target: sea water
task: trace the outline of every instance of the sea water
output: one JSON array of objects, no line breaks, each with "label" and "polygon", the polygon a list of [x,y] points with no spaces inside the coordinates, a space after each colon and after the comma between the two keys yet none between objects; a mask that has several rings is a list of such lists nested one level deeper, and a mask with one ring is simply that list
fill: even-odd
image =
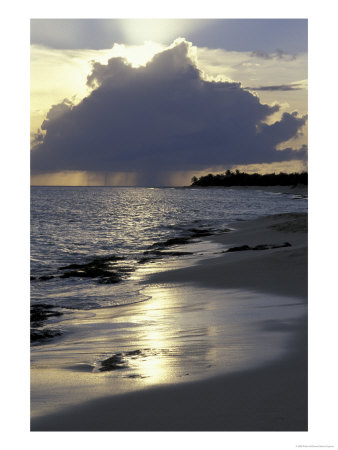
[{"label": "sea water", "polygon": [[251,219],[266,215],[290,212],[303,212],[307,210],[307,199],[297,195],[281,194],[256,190],[160,188],[104,187],[31,187],[31,304],[44,304],[73,309],[87,309],[128,304],[144,300],[132,275],[148,260],[178,259],[182,262],[190,257],[182,252],[172,252],[177,247],[164,244],[171,239],[191,238],[189,242],[198,242],[204,234],[221,232],[232,222]]}]

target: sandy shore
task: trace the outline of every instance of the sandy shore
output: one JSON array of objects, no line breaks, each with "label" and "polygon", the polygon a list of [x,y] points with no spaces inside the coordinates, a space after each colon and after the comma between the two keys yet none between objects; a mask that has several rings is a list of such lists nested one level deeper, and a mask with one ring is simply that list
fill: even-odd
[{"label": "sandy shore", "polygon": [[150,282],[194,282],[205,286],[223,288],[249,288],[264,292],[307,298],[307,214],[286,214],[266,217],[251,221],[239,222],[231,225],[237,228],[232,232],[210,237],[211,240],[221,243],[229,248],[247,245],[252,248],[262,245],[278,246],[288,242],[291,246],[272,249],[240,251],[226,253],[221,257],[207,260],[194,267],[163,273],[155,274],[150,278]]},{"label": "sandy shore", "polygon": [[[259,367],[189,383],[150,388],[122,395],[108,396],[65,409],[60,412],[33,419],[30,426],[33,431],[222,431],[307,431],[307,321],[304,317],[293,320],[265,321],[264,328],[291,334],[285,356],[271,361]],[[302,214],[291,214],[270,217],[236,224],[236,231],[211,237],[228,248],[248,246],[246,250],[225,252],[212,259],[205,260],[196,266],[154,274],[149,278],[148,283],[155,284],[195,283],[201,286],[216,288],[250,289],[259,292],[298,298],[304,304],[307,298],[307,216]]]},{"label": "sandy shore", "polygon": [[289,357],[263,368],[184,385],[151,389],[125,395],[95,400],[50,416],[33,420],[31,430],[44,431],[307,431],[307,397],[306,344],[305,340],[306,328],[304,323],[299,331],[293,352]]}]

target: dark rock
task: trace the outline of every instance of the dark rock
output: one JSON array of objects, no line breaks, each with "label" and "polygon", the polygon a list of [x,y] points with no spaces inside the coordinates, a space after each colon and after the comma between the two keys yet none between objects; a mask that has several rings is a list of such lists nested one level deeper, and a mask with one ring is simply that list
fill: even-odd
[{"label": "dark rock", "polygon": [[153,258],[155,257],[142,257],[138,262],[138,264],[144,264],[149,262],[153,262],[155,258],[156,259],[159,259],[159,257]]},{"label": "dark rock", "polygon": [[42,275],[44,276],[40,276],[39,279],[39,280],[44,281],[49,280],[54,278],[54,276],[50,275]]},{"label": "dark rock", "polygon": [[187,230],[193,234],[193,237],[198,237],[209,236],[215,233],[215,230],[210,229],[206,229],[190,228],[191,229]]},{"label": "dark rock", "polygon": [[286,242],[282,244],[274,244],[262,245],[264,244],[258,245],[252,248],[252,250],[262,250],[273,249],[278,248],[289,247],[292,245],[288,242]]},{"label": "dark rock", "polygon": [[145,376],[143,376],[139,374],[129,374],[131,375],[127,375],[122,378],[127,378],[134,379],[141,378],[139,379],[148,378]]},{"label": "dark rock", "polygon": [[30,335],[31,342],[42,341],[53,338],[62,334],[60,330],[50,329],[36,330],[38,329],[32,329]]},{"label": "dark rock", "polygon": [[72,264],[65,266],[59,267],[59,270],[66,270],[81,269],[85,270],[87,268],[99,268],[104,267],[112,263],[123,260],[126,258],[114,255],[109,255],[111,256],[105,256],[98,258],[96,258],[92,260],[87,263],[79,264]]},{"label": "dark rock", "polygon": [[52,317],[58,317],[62,315],[64,313],[54,310],[51,309],[55,307],[53,305],[43,304],[36,304],[31,306],[30,311],[30,318],[31,324],[33,328],[37,327],[41,327],[46,320]]},{"label": "dark rock", "polygon": [[92,278],[104,277],[108,277],[112,276],[113,273],[104,269],[95,267],[85,267],[78,270],[74,270],[68,271],[61,275],[60,277],[63,278],[75,277]]},{"label": "dark rock", "polygon": [[228,252],[232,252],[243,251],[252,250],[250,249],[252,248],[247,245],[241,245],[243,246],[233,247],[230,248],[226,251]]},{"label": "dark rock", "polygon": [[118,270],[120,273],[131,273],[135,271],[135,268],[129,267],[119,267]]},{"label": "dark rock", "polygon": [[142,356],[143,354],[141,350],[135,350],[133,351],[123,352],[117,353],[106,359],[102,361],[101,362],[101,366],[99,370],[102,372],[103,371],[109,371],[120,370],[128,368],[128,363],[127,359],[134,359],[138,357],[138,356]]},{"label": "dark rock", "polygon": [[280,248],[287,247],[291,247],[291,244],[288,242],[286,242],[281,245],[274,245],[270,248]]},{"label": "dark rock", "polygon": [[277,244],[271,245],[273,244],[261,244],[254,246],[256,247],[251,247],[247,245],[229,248],[229,249],[223,252],[223,253],[228,252],[245,251],[250,250],[259,250],[257,251],[264,250],[274,249],[277,248],[290,247],[291,245],[288,241],[284,243],[279,245]]},{"label": "dark rock", "polygon": [[51,339],[62,334],[60,330],[56,329],[42,328],[44,324],[49,318],[61,316],[63,313],[54,309],[54,305],[39,303],[40,304],[31,305],[30,311],[31,333],[31,342],[43,341]]},{"label": "dark rock", "polygon": [[168,256],[182,256],[189,255],[193,254],[193,252],[175,251],[166,251],[154,250],[152,251],[145,251],[144,254],[146,255],[159,256],[157,257]]},{"label": "dark rock", "polygon": [[125,353],[125,355],[130,356],[138,356],[142,354],[142,351],[140,350],[133,350],[135,351],[130,351]]},{"label": "dark rock", "polygon": [[173,252],[170,251],[168,252],[163,253],[163,255],[174,256],[184,256],[193,254],[193,252],[185,252],[181,251],[183,252],[176,251],[178,252],[173,251]]},{"label": "dark rock", "polygon": [[114,265],[114,268],[116,262],[124,259],[123,257],[112,256],[97,258],[87,263],[79,264],[72,264],[58,268],[65,272],[59,277],[62,278],[78,277],[81,278],[99,278],[99,283],[109,284],[118,283],[123,279],[122,274],[128,274],[134,270],[133,268],[129,267],[117,267],[115,271],[111,270],[111,266]]},{"label": "dark rock", "polygon": [[151,246],[148,248],[162,248],[171,246],[176,245],[182,245],[187,244],[190,240],[191,242],[191,237],[177,237],[175,238],[171,238],[163,242],[159,242],[155,243]]},{"label": "dark rock", "polygon": [[146,255],[150,254],[156,256],[160,256],[164,253],[162,251],[158,250],[147,250],[149,251],[144,251],[143,254]]},{"label": "dark rock", "polygon": [[260,244],[262,245],[258,245],[252,248],[252,250],[266,250],[271,248],[271,246],[267,245]]},{"label": "dark rock", "polygon": [[35,303],[37,304],[31,305],[31,308],[50,309],[51,309],[55,307],[54,305],[43,303]]},{"label": "dark rock", "polygon": [[154,250],[152,251],[145,251],[144,253],[145,255],[149,255],[151,256],[142,257],[138,262],[138,264],[144,264],[148,262],[153,262],[154,260],[161,259],[164,257],[168,257],[172,256],[177,257],[189,255],[193,254],[193,252],[173,251],[166,251]]},{"label": "dark rock", "polygon": [[102,372],[105,371],[111,371],[125,369],[127,366],[127,364],[123,357],[123,353],[118,353],[107,359],[101,362],[101,366],[99,370]]},{"label": "dark rock", "polygon": [[30,280],[33,281],[31,280],[36,280],[36,277],[34,276],[30,276]]}]

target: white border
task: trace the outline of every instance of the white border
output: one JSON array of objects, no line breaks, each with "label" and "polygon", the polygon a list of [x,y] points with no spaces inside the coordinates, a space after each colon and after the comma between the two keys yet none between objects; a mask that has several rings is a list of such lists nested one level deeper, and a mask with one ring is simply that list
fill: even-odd
[{"label": "white border", "polygon": [[[3,321],[9,324],[2,329],[3,391],[3,441],[11,442],[11,447],[25,447],[37,449],[81,446],[85,448],[104,445],[156,449],[159,445],[184,447],[241,449],[248,448],[283,450],[301,445],[334,445],[336,440],[334,407],[336,394],[333,362],[335,358],[335,304],[337,300],[337,289],[333,284],[337,269],[336,221],[335,217],[337,185],[334,176],[337,170],[337,149],[335,132],[336,80],[335,64],[337,35],[336,15],[333,9],[334,1],[324,0],[314,5],[307,1],[284,0],[280,5],[270,1],[255,1],[227,2],[221,1],[193,2],[171,1],[169,5],[153,1],[125,1],[122,6],[116,2],[60,0],[56,3],[32,0],[28,2],[8,2],[4,8],[1,35],[2,52],[1,85],[5,100],[2,106],[2,162],[2,239],[5,250],[0,273],[5,274],[3,284]],[[170,433],[165,435],[161,433],[123,433],[47,433],[29,433],[28,412],[29,381],[28,376],[29,358],[26,344],[28,337],[28,307],[29,235],[29,40],[29,18],[91,18],[139,17],[236,18],[309,18],[310,38],[309,42],[310,92],[309,122],[310,154],[310,330],[310,429],[308,433]],[[25,330],[24,337],[17,331],[21,329]],[[332,263],[329,255],[335,255]]]}]

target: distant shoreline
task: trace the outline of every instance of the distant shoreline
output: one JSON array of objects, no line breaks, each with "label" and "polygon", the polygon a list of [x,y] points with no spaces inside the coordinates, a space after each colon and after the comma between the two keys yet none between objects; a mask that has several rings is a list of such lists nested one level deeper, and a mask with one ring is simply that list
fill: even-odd
[{"label": "distant shoreline", "polygon": [[262,191],[279,193],[294,194],[303,193],[306,197],[308,192],[308,185],[285,186],[281,186],[277,185],[278,186],[189,186],[189,188],[194,189],[215,189],[238,190],[258,190]]}]

